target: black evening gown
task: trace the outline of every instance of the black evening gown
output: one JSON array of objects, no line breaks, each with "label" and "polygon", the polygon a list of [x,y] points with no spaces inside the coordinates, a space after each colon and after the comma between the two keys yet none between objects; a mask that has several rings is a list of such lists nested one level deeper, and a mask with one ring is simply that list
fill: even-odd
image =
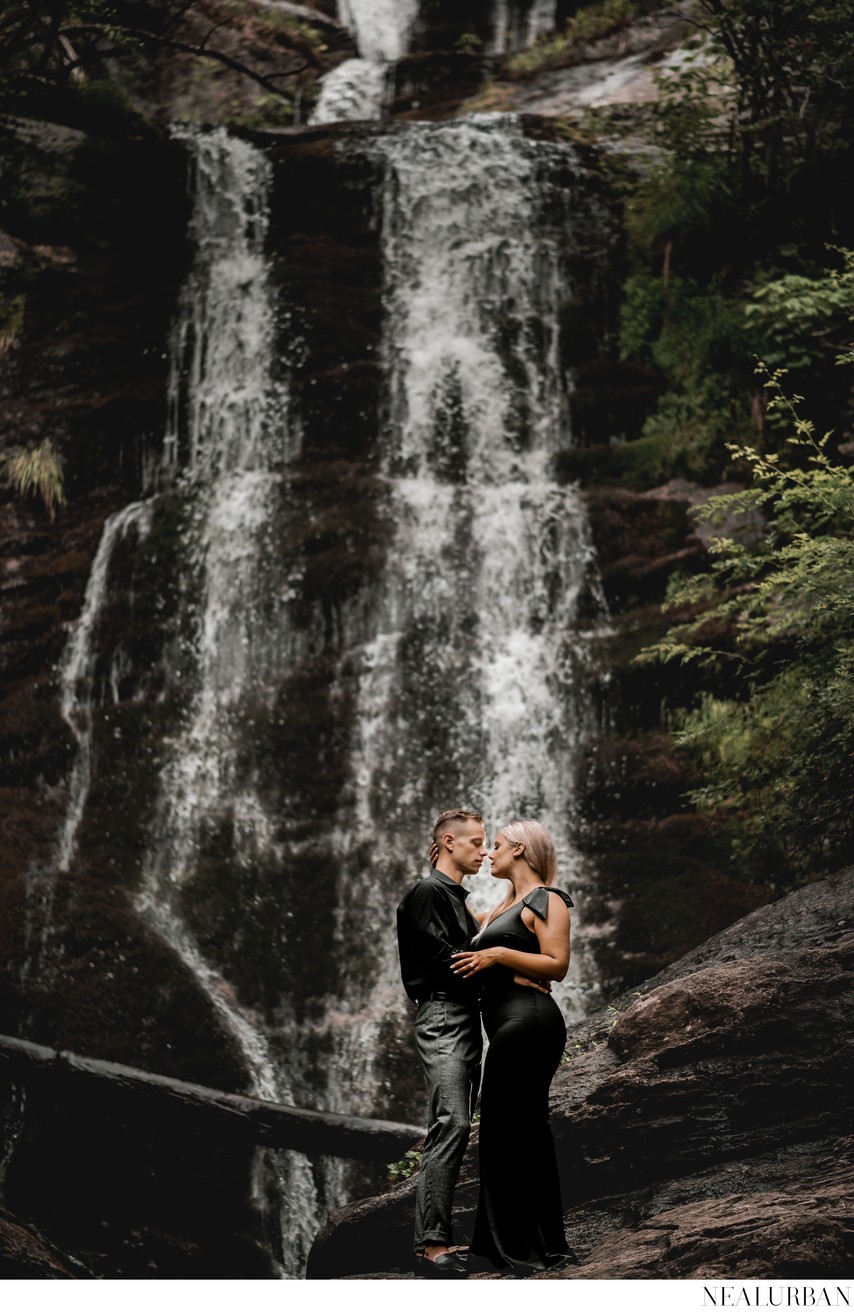
[{"label": "black evening gown", "polygon": [[[564,1049],[567,1030],[560,1010],[552,997],[512,982],[513,971],[494,966],[485,973],[481,999],[482,1019],[489,1041],[480,1096],[479,1158],[480,1192],[470,1252],[501,1269],[512,1268],[516,1274],[550,1268],[568,1252],[564,1230],[559,1179],[549,1119],[549,1087]],[[545,920],[549,896],[560,896],[569,907],[572,901],[562,890],[539,888],[491,922],[476,940],[476,950],[499,945],[530,953],[539,953],[537,937],[522,921],[522,909],[526,906]]]}]

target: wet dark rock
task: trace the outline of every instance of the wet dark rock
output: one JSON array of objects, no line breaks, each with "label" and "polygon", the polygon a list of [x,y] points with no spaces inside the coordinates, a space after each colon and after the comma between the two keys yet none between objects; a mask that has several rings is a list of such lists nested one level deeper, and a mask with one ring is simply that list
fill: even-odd
[{"label": "wet dark rock", "polygon": [[87,1278],[90,1274],[82,1264],[59,1253],[36,1231],[20,1222],[4,1209],[0,1209],[0,1279],[9,1280],[36,1279],[63,1279]]},{"label": "wet dark rock", "polygon": [[[595,103],[634,109],[656,99],[657,93],[652,71],[662,58],[694,35],[695,30],[686,18],[687,5],[683,4],[672,7],[660,7],[653,13],[638,13],[630,24],[621,24],[604,36],[578,44],[565,55],[562,68],[538,67],[535,60],[529,61],[527,69],[509,69],[500,62],[495,70],[493,86],[486,92],[495,103],[489,107],[557,116],[582,114],[592,86],[605,78],[610,71],[632,63],[633,67],[611,88],[605,88]],[[566,23],[581,6],[575,3],[560,3],[556,14],[558,30],[562,30]]]},{"label": "wet dark rock", "polygon": [[[854,1143],[849,1134],[854,1092],[854,1048],[846,1022],[852,1004],[854,949],[854,869],[847,869],[749,914],[569,1034],[566,1060],[552,1086],[552,1115],[564,1197],[567,1236],[582,1260],[580,1267],[550,1278],[579,1279],[841,1277],[850,1269],[854,1215]],[[408,1270],[415,1180],[408,1180],[383,1196],[361,1201],[333,1216],[316,1241],[309,1263],[309,1278],[333,1278],[383,1270]],[[476,1190],[476,1129],[456,1195],[458,1240],[470,1229]]]},{"label": "wet dark rock", "polygon": [[[593,1247],[582,1267],[549,1278],[592,1280],[603,1279],[752,1279],[841,1278],[851,1268],[851,1221],[854,1210],[854,1145],[849,1137],[832,1144],[829,1152],[800,1158],[795,1180],[782,1182],[777,1189],[751,1191],[748,1185],[750,1170],[722,1172],[722,1178],[735,1192],[660,1212],[636,1226],[614,1230]],[[821,1180],[820,1186],[809,1192],[810,1183]]]},{"label": "wet dark rock", "polygon": [[[687,795],[699,782],[689,754],[677,751],[663,721],[663,707],[688,704],[710,676],[692,665],[635,663],[642,650],[658,641],[679,616],[661,609],[674,569],[689,573],[707,568],[706,545],[692,512],[723,488],[676,479],[640,492],[613,482],[594,484],[586,489],[601,581],[610,614],[599,639],[598,661],[608,676],[602,687],[604,732],[586,746],[578,771],[579,814],[577,841],[594,861],[599,874],[592,913],[611,930],[598,938],[595,950],[606,994],[632,987],[743,915],[773,898],[774,890],[746,881],[733,868],[727,829],[715,818],[696,812]],[[718,695],[726,692],[725,673],[715,672]]]},{"label": "wet dark rock", "polygon": [[482,84],[485,64],[480,56],[451,50],[441,50],[432,52],[412,53],[395,65],[393,89],[389,112],[394,118],[439,121],[457,114],[467,99],[474,95]]},{"label": "wet dark rock", "polygon": [[[0,454],[10,454],[50,437],[64,462],[68,504],[52,522],[37,498],[16,498],[4,485],[0,497],[0,543],[3,549],[0,631],[0,840],[4,850],[0,902],[15,901],[14,882],[49,853],[64,808],[63,784],[75,749],[71,731],[59,716],[57,672],[70,623],[77,617],[105,518],[136,494],[144,453],[162,433],[166,414],[166,342],[172,309],[184,266],[187,212],[182,151],[152,134],[119,144],[51,123],[20,119],[0,129],[4,184],[2,222],[8,234],[0,275],[0,295],[23,303],[21,327],[0,358]],[[5,968],[17,957],[5,935],[17,936],[16,923],[3,914]],[[147,203],[155,192],[160,198],[156,208]]]}]

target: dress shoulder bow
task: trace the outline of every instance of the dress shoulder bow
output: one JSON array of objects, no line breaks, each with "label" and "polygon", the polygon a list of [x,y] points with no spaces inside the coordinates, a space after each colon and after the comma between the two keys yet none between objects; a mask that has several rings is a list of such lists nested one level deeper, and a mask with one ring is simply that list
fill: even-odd
[{"label": "dress shoulder bow", "polygon": [[534,890],[522,899],[522,905],[527,907],[543,920],[547,918],[549,894],[557,895],[569,909],[575,905],[569,895],[562,890],[557,888],[542,886]]}]

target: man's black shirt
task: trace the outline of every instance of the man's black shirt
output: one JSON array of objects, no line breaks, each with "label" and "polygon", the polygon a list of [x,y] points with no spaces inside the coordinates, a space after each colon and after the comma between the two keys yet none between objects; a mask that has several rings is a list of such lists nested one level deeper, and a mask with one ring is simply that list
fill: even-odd
[{"label": "man's black shirt", "polygon": [[430,993],[440,991],[474,1007],[477,1003],[478,990],[472,982],[462,980],[452,973],[453,952],[468,948],[472,937],[480,928],[466,906],[467,891],[441,871],[433,870],[430,875],[414,886],[404,897],[397,910],[397,929],[402,979],[407,994],[412,1001],[422,1000]]}]

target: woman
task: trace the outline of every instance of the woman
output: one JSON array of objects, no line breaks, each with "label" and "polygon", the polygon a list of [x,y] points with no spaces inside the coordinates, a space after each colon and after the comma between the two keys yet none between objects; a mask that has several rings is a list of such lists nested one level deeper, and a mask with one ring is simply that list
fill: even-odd
[{"label": "woman", "polygon": [[466,979],[483,973],[481,993],[482,1018],[489,1041],[480,1096],[480,1197],[469,1253],[517,1276],[573,1264],[564,1235],[559,1180],[549,1120],[548,1090],[564,1049],[566,1030],[561,1012],[550,994],[513,983],[515,972],[545,983],[565,978],[570,961],[570,897],[553,886],[558,871],[554,842],[539,822],[514,821],[499,832],[489,856],[492,876],[510,881],[509,895],[487,916],[469,951],[457,953],[456,973]]}]

